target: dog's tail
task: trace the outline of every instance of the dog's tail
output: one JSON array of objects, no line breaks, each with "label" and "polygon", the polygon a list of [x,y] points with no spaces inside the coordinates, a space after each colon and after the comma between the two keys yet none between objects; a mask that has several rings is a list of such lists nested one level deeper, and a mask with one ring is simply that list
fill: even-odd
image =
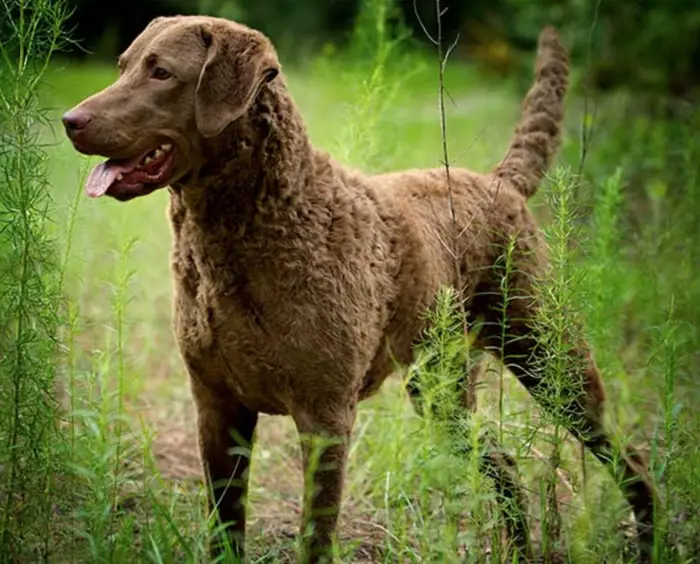
[{"label": "dog's tail", "polygon": [[524,196],[528,198],[534,195],[560,144],[560,131],[564,113],[563,102],[568,85],[569,63],[567,52],[554,28],[548,27],[540,33],[535,73],[535,80],[522,105],[520,122],[517,127],[505,158],[494,170],[495,176],[511,184]]}]

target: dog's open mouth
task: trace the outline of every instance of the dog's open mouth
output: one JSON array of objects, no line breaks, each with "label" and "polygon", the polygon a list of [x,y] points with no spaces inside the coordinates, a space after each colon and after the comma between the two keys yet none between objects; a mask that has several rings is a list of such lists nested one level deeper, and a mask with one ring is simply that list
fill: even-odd
[{"label": "dog's open mouth", "polygon": [[110,159],[94,168],[86,181],[86,191],[89,196],[95,198],[107,195],[123,200],[147,194],[164,185],[171,175],[176,150],[172,143],[164,143],[149,151],[131,159]]}]

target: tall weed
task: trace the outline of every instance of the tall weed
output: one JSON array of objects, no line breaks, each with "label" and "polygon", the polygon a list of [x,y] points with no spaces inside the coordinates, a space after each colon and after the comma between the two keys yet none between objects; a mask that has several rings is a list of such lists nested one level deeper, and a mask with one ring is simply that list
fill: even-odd
[{"label": "tall weed", "polygon": [[40,129],[46,117],[37,100],[37,94],[52,56],[63,44],[62,26],[67,14],[65,3],[42,0],[22,1],[2,0],[3,23],[0,41],[0,557],[5,561],[46,558],[50,552],[56,512],[61,510],[59,501],[65,462],[58,438],[59,420],[55,393],[56,361],[59,356],[58,337],[62,321],[60,265],[56,261],[55,242],[49,234],[51,201],[46,168],[48,155],[40,140]]}]

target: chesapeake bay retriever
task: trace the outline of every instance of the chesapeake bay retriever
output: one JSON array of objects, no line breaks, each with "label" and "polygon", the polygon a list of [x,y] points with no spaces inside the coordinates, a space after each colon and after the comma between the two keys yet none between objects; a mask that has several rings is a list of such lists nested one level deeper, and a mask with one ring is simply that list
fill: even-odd
[{"label": "chesapeake bay retriever", "polygon": [[[225,526],[225,538],[239,555],[243,553],[248,456],[232,447],[251,443],[259,413],[291,415],[300,434],[336,438],[321,454],[303,516],[302,558],[315,563],[329,557],[338,516],[349,440],[359,401],[376,392],[398,362],[408,365],[426,323],[424,313],[433,304],[439,287],[459,281],[478,335],[477,345],[498,355],[543,406],[551,409],[539,359],[543,356],[535,324],[537,301],[533,278],[545,271],[544,247],[526,201],[536,190],[558,146],[568,74],[568,57],[554,29],[541,33],[534,84],[523,103],[521,119],[504,160],[487,174],[454,168],[451,173],[455,215],[460,232],[456,262],[446,244],[453,232],[445,169],[414,170],[371,176],[350,170],[311,146],[303,120],[287,88],[274,47],[262,33],[217,17],[179,16],[155,18],[120,57],[117,82],[83,101],[62,118],[77,151],[109,158],[89,175],[87,191],[92,198],[107,195],[125,202],[169,185],[169,214],[174,239],[170,261],[175,282],[175,331],[197,409],[199,446],[210,490],[209,503]],[[636,515],[642,559],[650,559],[654,492],[644,465],[634,452],[621,453],[611,443],[602,424],[604,393],[600,375],[583,342],[571,354],[583,364],[569,376],[581,391],[570,400],[570,431],[612,470]],[[508,528],[518,546],[527,545],[528,534],[512,458],[487,449],[481,465],[511,508]],[[502,343],[503,300],[499,259],[509,239],[515,238],[510,285],[531,298],[506,301],[508,342]],[[311,464],[309,443],[303,442],[304,464]],[[420,403],[420,387],[410,385],[411,397]],[[212,552],[221,551],[221,543],[214,540]]]}]

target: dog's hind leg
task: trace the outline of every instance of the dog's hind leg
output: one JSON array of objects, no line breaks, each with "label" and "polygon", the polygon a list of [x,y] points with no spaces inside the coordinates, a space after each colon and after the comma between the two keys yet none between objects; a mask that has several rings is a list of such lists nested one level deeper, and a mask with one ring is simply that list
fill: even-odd
[{"label": "dog's hind leg", "polygon": [[[510,542],[522,561],[529,561],[532,555],[531,551],[529,530],[526,515],[526,496],[519,479],[517,461],[500,447],[494,437],[484,438],[479,461],[479,470],[494,482],[499,505],[503,515]],[[411,375],[407,381],[406,388],[417,413],[424,415],[424,395],[421,388],[422,383],[417,375]],[[455,439],[454,443],[458,445],[458,455],[466,456],[470,455],[470,442],[457,434],[464,433],[463,429],[457,426],[448,426]],[[465,377],[458,380],[454,392],[461,400],[463,413],[468,413],[468,409],[464,387],[468,379],[469,372],[465,370]],[[446,416],[437,409],[432,413],[439,418]],[[478,364],[471,369],[473,375],[481,368]]]},{"label": "dog's hind leg", "polygon": [[[535,400],[575,437],[585,445],[610,471],[633,510],[636,519],[641,562],[650,562],[653,543],[653,511],[655,494],[649,475],[640,455],[630,448],[623,452],[613,445],[603,425],[604,403],[604,389],[600,374],[586,344],[572,324],[565,336],[563,350],[552,350],[542,324],[538,322],[536,299],[524,298],[508,302],[507,327],[503,328],[498,313],[491,313],[491,318],[479,333],[480,344],[499,357],[508,368],[528,390]],[[488,311],[484,308],[481,312],[488,317]],[[522,285],[527,285],[527,280],[521,279]],[[508,335],[503,341],[502,334]]]}]

